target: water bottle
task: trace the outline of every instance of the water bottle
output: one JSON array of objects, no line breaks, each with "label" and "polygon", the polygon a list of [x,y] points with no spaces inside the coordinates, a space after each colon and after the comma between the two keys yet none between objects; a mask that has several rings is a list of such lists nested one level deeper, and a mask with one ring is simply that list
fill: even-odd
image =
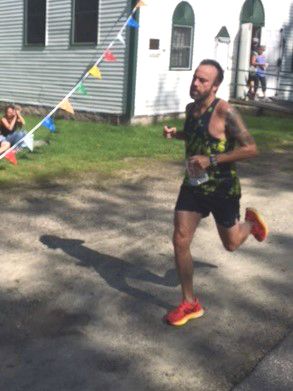
[{"label": "water bottle", "polygon": [[208,181],[209,179],[207,172],[205,169],[200,169],[196,167],[195,166],[195,165],[190,163],[188,159],[186,159],[186,168],[188,173],[190,186],[191,185],[193,186],[197,186]]}]

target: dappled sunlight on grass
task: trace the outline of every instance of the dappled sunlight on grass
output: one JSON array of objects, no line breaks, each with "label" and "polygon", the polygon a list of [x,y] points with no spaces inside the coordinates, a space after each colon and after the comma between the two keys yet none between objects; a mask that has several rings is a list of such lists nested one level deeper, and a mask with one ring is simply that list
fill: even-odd
[{"label": "dappled sunlight on grass", "polygon": [[[73,178],[93,173],[101,174],[104,176],[111,175],[120,170],[133,169],[133,163],[128,159],[136,159],[135,164],[148,166],[147,159],[160,161],[173,160],[181,160],[184,156],[184,143],[173,140],[165,140],[162,136],[163,123],[147,126],[140,125],[134,126],[114,126],[106,123],[84,122],[58,119],[54,121],[57,129],[56,133],[50,133],[47,128],[41,127],[35,132],[35,139],[44,139],[49,141],[49,145],[37,148],[33,152],[25,151],[17,154],[18,165],[15,167],[11,165],[4,159],[0,162],[0,186],[6,186],[37,182],[44,182],[64,177]],[[268,151],[276,148],[287,149],[291,147],[293,142],[293,122],[285,118],[273,118],[245,116],[244,120],[254,136],[261,151]],[[41,119],[37,117],[26,117],[26,129],[31,130]],[[170,120],[167,124],[176,126],[182,130],[183,120]]]}]

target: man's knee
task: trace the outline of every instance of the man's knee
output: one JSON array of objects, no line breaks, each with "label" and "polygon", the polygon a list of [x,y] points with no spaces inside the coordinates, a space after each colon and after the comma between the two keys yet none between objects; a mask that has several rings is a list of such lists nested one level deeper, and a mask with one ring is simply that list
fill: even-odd
[{"label": "man's knee", "polygon": [[175,249],[187,248],[190,246],[191,240],[191,239],[187,233],[180,231],[175,229],[173,236],[173,244]]}]

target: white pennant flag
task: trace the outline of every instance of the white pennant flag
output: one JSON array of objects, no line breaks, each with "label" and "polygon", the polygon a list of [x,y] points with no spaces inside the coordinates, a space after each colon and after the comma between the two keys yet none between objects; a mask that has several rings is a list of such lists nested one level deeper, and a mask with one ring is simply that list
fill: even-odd
[{"label": "white pennant flag", "polygon": [[121,33],[119,33],[117,37],[123,45],[125,48],[126,44],[125,46],[125,41]]},{"label": "white pennant flag", "polygon": [[30,151],[33,151],[33,135],[31,134],[27,134],[29,135],[26,135],[23,141],[24,143]]}]

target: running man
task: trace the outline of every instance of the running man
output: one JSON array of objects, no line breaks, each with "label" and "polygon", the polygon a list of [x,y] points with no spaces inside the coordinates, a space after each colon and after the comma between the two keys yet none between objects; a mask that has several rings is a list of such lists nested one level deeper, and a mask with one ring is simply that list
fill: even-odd
[{"label": "running man", "polygon": [[190,88],[190,96],[194,101],[186,106],[186,119],[183,131],[177,131],[175,127],[164,126],[163,134],[165,138],[185,140],[186,166],[186,173],[178,197],[175,209],[173,239],[176,267],[181,286],[183,298],[181,304],[166,315],[166,320],[169,324],[177,326],[185,324],[188,320],[202,316],[204,312],[193,291],[193,266],[190,246],[195,232],[202,218],[207,217],[211,212],[214,218],[220,238],[226,250],[235,251],[247,238],[251,233],[258,241],[262,241],[268,236],[268,229],[263,219],[255,209],[247,208],[244,222],[240,223],[239,217],[241,190],[235,167],[235,162],[241,160],[255,157],[258,153],[256,143],[244,124],[240,116],[230,104],[223,100],[216,98],[216,94],[224,76],[222,68],[216,61],[207,59],[202,61],[195,71]]}]

